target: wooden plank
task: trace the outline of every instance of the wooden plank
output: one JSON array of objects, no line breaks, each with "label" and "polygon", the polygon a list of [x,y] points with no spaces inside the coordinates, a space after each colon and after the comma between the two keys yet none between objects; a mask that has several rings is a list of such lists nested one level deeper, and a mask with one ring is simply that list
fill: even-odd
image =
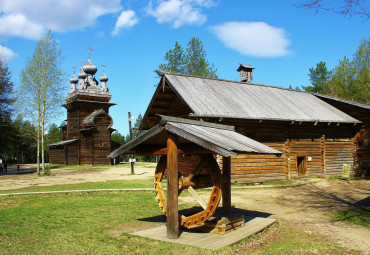
[{"label": "wooden plank", "polygon": [[222,201],[223,209],[225,213],[230,214],[231,212],[231,157],[222,157],[222,171],[223,175],[222,192]]},{"label": "wooden plank", "polygon": [[167,178],[168,183],[167,188],[167,237],[171,239],[177,239],[179,236],[179,227],[178,204],[178,189],[179,185],[178,180],[178,161],[177,140],[177,136],[171,133],[168,133],[167,144],[167,171],[168,175]]},{"label": "wooden plank", "polygon": [[201,206],[205,211],[207,208],[207,207],[206,203],[204,203],[200,196],[198,194],[192,187],[193,186],[189,186],[188,189],[189,193],[191,193],[191,194]]},{"label": "wooden plank", "polygon": [[145,230],[134,232],[131,234],[138,236],[169,242],[181,244],[203,248],[211,250],[217,250],[237,242],[247,237],[257,233],[261,231],[274,223],[276,220],[271,218],[251,217],[245,217],[245,226],[239,228],[235,230],[229,232],[224,235],[215,234],[211,233],[206,233],[192,232],[187,230],[182,232],[180,238],[176,239],[170,239],[166,237],[166,226],[161,226]]}]

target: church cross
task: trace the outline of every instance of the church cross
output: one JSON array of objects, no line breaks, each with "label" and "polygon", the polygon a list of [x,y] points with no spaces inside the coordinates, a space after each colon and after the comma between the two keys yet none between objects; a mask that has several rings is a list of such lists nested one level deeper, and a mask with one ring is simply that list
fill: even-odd
[{"label": "church cross", "polygon": [[102,64],[103,70],[103,74],[106,66],[107,67],[106,65]]},{"label": "church cross", "polygon": [[89,60],[91,56],[91,51],[95,50],[90,46],[91,47],[86,48],[89,50]]},{"label": "church cross", "polygon": [[76,67],[74,66],[72,67],[73,71],[73,74],[75,74]]}]

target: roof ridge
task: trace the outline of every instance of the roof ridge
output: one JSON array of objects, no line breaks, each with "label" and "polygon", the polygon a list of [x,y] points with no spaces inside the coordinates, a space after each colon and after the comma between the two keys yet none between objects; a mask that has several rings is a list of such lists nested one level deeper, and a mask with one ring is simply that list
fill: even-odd
[{"label": "roof ridge", "polygon": [[312,93],[310,92],[303,91],[286,88],[278,87],[279,86],[261,84],[253,83],[249,83],[237,81],[228,80],[224,79],[215,78],[199,76],[186,74],[182,74],[169,72],[159,70],[155,70],[156,73],[160,76],[168,75],[181,76],[187,77],[204,79],[221,81],[233,83],[241,84],[249,86],[257,86],[266,87],[284,90],[288,91],[295,92],[303,93],[312,95]]},{"label": "roof ridge", "polygon": [[162,126],[164,126],[167,122],[182,123],[186,124],[195,125],[201,126],[214,128],[226,130],[235,131],[235,130],[234,126],[228,125],[219,124],[208,122],[201,121],[189,119],[180,118],[168,116],[158,114],[156,115],[161,117],[160,124]]}]

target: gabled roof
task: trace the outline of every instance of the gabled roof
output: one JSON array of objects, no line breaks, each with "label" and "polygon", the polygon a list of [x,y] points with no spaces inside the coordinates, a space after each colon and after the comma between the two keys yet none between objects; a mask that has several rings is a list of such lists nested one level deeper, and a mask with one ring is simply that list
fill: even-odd
[{"label": "gabled roof", "polygon": [[270,86],[254,84],[248,84],[240,82],[184,75],[156,71],[163,77],[144,117],[144,122],[150,111],[156,96],[160,95],[164,82],[170,86],[176,94],[192,112],[191,116],[196,117],[207,117],[241,119],[272,120],[289,121],[324,122],[359,123],[361,122],[309,93]]},{"label": "gabled roof", "polygon": [[103,115],[111,119],[111,123],[109,127],[107,128],[110,128],[111,127],[113,123],[112,124],[112,119],[110,115],[105,111],[103,109],[99,109],[92,112],[92,113],[84,118],[83,123],[86,126],[91,126],[95,125],[95,120],[98,116]]},{"label": "gabled roof", "polygon": [[341,103],[354,106],[360,108],[368,110],[370,110],[370,104],[360,103],[359,102],[351,101],[343,99],[333,97],[317,93],[311,93],[315,96],[319,98],[325,99]]},{"label": "gabled roof", "polygon": [[285,89],[269,86],[213,79],[165,73],[165,78],[183,100],[193,111],[195,116],[211,116],[246,119],[281,120],[295,121],[356,123],[359,121],[344,113],[309,93]]},{"label": "gabled roof", "polygon": [[118,155],[135,153],[140,154],[144,151],[149,154],[166,147],[167,132],[175,134],[179,137],[179,149],[183,150],[186,154],[186,148],[190,148],[189,144],[192,145],[192,151],[196,147],[207,149],[211,153],[216,153],[226,157],[238,154],[236,153],[276,154],[280,156],[282,153],[276,150],[247,137],[235,132],[233,126],[228,126],[205,122],[185,119],[165,116],[161,116],[159,124],[155,126],[145,133],[116,150],[111,153],[108,157],[113,158],[117,157]]}]

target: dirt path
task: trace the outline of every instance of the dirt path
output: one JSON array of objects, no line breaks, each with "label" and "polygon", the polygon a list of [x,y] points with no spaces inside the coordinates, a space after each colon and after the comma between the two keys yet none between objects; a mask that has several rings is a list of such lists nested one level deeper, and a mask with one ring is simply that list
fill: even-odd
[{"label": "dirt path", "polygon": [[235,190],[232,193],[232,202],[236,207],[258,212],[272,214],[272,217],[280,219],[284,222],[297,228],[309,234],[319,234],[346,248],[360,250],[366,254],[370,254],[370,230],[364,227],[344,222],[334,221],[328,214],[355,208],[359,206],[365,206],[370,207],[369,199],[370,197],[370,181],[322,180],[318,182],[296,187],[286,188],[282,188]]},{"label": "dirt path", "polygon": [[143,165],[135,165],[135,175],[131,175],[131,169],[129,164],[124,164],[117,167],[86,170],[81,170],[53,169],[51,176],[47,176],[39,177],[34,169],[31,168],[35,165],[21,165],[20,174],[17,174],[16,166],[10,166],[8,169],[8,173],[0,176],[0,190],[11,190],[25,188],[33,186],[49,186],[65,184],[70,184],[90,182],[97,182],[111,180],[127,180],[153,178],[156,164],[154,163],[146,163]]}]

